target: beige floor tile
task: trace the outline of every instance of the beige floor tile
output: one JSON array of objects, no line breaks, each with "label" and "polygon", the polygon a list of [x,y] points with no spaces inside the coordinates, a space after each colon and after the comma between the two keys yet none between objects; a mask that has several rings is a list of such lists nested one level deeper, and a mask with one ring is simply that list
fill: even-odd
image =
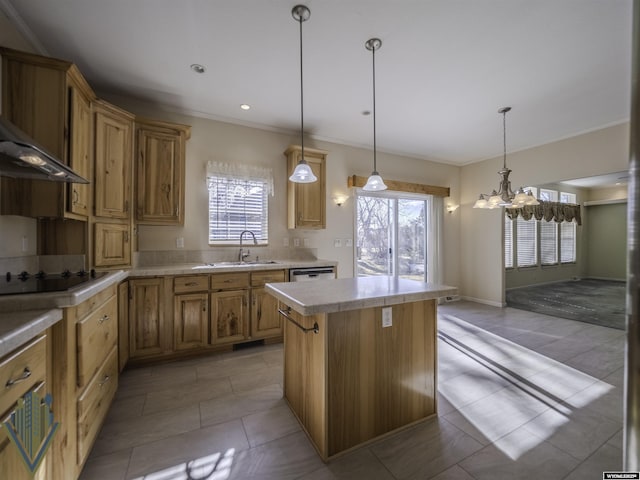
[{"label": "beige floor tile", "polygon": [[101,455],[143,444],[163,438],[200,428],[200,417],[198,405],[194,405],[183,409],[178,409],[169,413],[164,412],[152,415],[147,415],[113,423],[106,423],[100,432],[92,453],[96,455]]},{"label": "beige floor tile", "polygon": [[228,378],[218,378],[220,379],[203,380],[183,385],[179,388],[170,388],[163,390],[153,392],[147,396],[147,400],[144,407],[143,414],[146,415],[183,408],[189,405],[196,405],[200,402],[225,395],[231,393],[231,384]]},{"label": "beige floor tile", "polygon": [[622,464],[622,451],[610,445],[606,444],[600,448],[568,475],[564,480],[583,480],[589,478],[602,478],[602,472],[607,471],[623,471]]},{"label": "beige floor tile", "polygon": [[472,476],[458,465],[455,465],[433,477],[431,476],[432,480],[475,480]]},{"label": "beige floor tile", "polygon": [[140,395],[141,394],[150,394],[154,392],[173,388],[178,389],[187,384],[196,382],[196,369],[193,367],[180,367],[175,365],[168,369],[161,374],[157,373],[143,376],[139,375],[129,375],[126,370],[119,380],[119,397]]},{"label": "beige floor tile", "polygon": [[248,356],[225,358],[222,362],[218,362],[211,364],[204,364],[196,366],[195,370],[197,374],[197,378],[201,381],[230,377],[234,375],[246,374],[250,374],[258,369],[262,370],[268,367],[262,355],[257,354],[253,354]]},{"label": "beige floor tile", "polygon": [[109,410],[106,421],[108,423],[118,422],[137,417],[142,416],[144,407],[146,400],[146,394],[140,394],[133,396],[128,396],[116,397]]},{"label": "beige floor tile", "polygon": [[389,438],[373,445],[369,448],[394,477],[401,479],[410,478],[427,478],[431,475],[445,470],[475,452],[481,449],[482,445],[470,436],[440,417],[426,421]]},{"label": "beige floor tile", "polygon": [[250,446],[254,447],[282,437],[301,430],[299,423],[287,405],[282,405],[271,409],[258,412],[243,417],[242,420]]},{"label": "beige floor tile", "polygon": [[87,461],[78,480],[124,480],[131,456],[131,449],[125,449],[105,455],[97,456],[92,453],[90,457]]},{"label": "beige floor tile", "polygon": [[254,389],[258,387],[274,384],[283,384],[283,366],[273,366],[255,370],[250,372],[231,375],[229,378],[234,392],[243,392]]},{"label": "beige floor tile", "polygon": [[[242,424],[238,419],[225,423],[198,429],[134,447],[126,478],[142,478],[146,475],[155,474],[163,478],[161,473],[171,471],[173,476],[167,478],[180,478],[178,472],[187,473],[192,468],[200,463],[204,469],[209,469],[210,477],[215,478],[215,472],[222,476],[226,462],[231,461],[242,451],[249,447]],[[197,476],[192,474],[192,478],[204,478]]]},{"label": "beige floor tile", "polygon": [[201,422],[202,426],[225,422],[233,419],[237,419],[253,413],[270,409],[279,406],[285,405],[285,401],[283,398],[282,387],[279,385],[269,385],[252,390],[236,394],[228,395],[210,400],[200,402]]}]

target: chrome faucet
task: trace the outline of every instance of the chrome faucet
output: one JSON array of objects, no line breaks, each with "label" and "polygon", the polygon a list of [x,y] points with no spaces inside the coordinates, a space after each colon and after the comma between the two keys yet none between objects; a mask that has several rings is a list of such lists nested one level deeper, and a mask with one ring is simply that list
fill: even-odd
[{"label": "chrome faucet", "polygon": [[243,236],[245,233],[249,233],[252,237],[253,238],[254,246],[258,244],[257,240],[253,232],[249,230],[245,230],[240,233],[240,242],[239,259],[238,257],[239,262],[244,262],[246,258],[250,255],[250,251],[248,248],[245,253],[243,247],[242,249]]}]

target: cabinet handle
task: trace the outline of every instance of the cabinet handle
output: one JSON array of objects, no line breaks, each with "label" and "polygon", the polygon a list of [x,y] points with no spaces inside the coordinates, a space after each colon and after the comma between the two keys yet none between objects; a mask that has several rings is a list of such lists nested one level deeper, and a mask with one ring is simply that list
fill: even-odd
[{"label": "cabinet handle", "polygon": [[16,384],[21,382],[25,380],[31,376],[31,371],[28,366],[26,366],[23,371],[21,375],[17,378],[15,379],[8,379],[5,385],[5,388],[10,388]]},{"label": "cabinet handle", "polygon": [[126,230],[124,233],[124,243],[128,243],[129,241],[129,234]]},{"label": "cabinet handle", "polygon": [[101,382],[99,382],[99,386],[102,388],[109,380],[110,382],[111,377],[107,374],[106,373]]},{"label": "cabinet handle", "polygon": [[298,215],[298,222],[302,222],[302,212],[299,212]]},{"label": "cabinet handle", "polygon": [[204,300],[202,300],[202,311],[205,312],[206,312],[206,301]]},{"label": "cabinet handle", "polygon": [[78,202],[79,195],[78,192],[74,187],[73,192],[73,198],[72,202],[75,206]]},{"label": "cabinet handle", "polygon": [[189,282],[185,283],[185,286],[196,286],[199,284],[196,282]]},{"label": "cabinet handle", "polygon": [[102,324],[104,322],[109,320],[110,319],[109,315],[105,314],[98,320],[99,325],[100,324]]},{"label": "cabinet handle", "polygon": [[230,279],[226,279],[228,280],[224,280],[223,283],[232,283],[232,280]]},{"label": "cabinet handle", "polygon": [[127,199],[124,204],[124,211],[125,213],[129,211],[129,202]]}]

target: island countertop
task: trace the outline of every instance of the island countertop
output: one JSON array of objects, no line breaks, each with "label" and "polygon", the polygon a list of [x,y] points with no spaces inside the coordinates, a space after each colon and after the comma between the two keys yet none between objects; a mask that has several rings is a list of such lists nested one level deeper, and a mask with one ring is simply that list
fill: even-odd
[{"label": "island countertop", "polygon": [[302,315],[312,315],[320,313],[330,313],[382,306],[392,305],[439,298],[457,294],[457,287],[428,283],[391,276],[373,276],[336,279],[325,279],[312,282],[266,283],[266,291]]}]

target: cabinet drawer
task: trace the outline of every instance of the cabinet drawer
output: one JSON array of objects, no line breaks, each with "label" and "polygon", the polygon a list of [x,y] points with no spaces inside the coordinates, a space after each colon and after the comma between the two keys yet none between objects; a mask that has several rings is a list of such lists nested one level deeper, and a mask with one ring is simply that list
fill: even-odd
[{"label": "cabinet drawer", "polygon": [[106,288],[102,291],[93,296],[89,299],[75,307],[76,311],[76,318],[81,319],[93,311],[104,303],[108,299],[116,294],[117,285],[113,285]]},{"label": "cabinet drawer", "polygon": [[83,387],[90,379],[104,361],[108,353],[117,342],[117,297],[114,296],[91,314],[77,323],[77,371],[78,377],[77,382],[79,387]]},{"label": "cabinet drawer", "polygon": [[78,430],[77,435],[77,445],[78,464],[82,465],[93,444],[94,440],[98,433],[116,392],[118,383],[118,363],[117,348],[113,347],[106,360],[101,366],[96,374],[91,380],[83,394],[78,398],[77,407]]},{"label": "cabinet drawer", "polygon": [[271,271],[255,272],[251,273],[251,286],[255,287],[258,286],[262,286],[267,283],[285,282],[285,270],[273,270]]},{"label": "cabinet drawer", "polygon": [[223,273],[211,275],[211,290],[223,290],[230,289],[247,288],[249,285],[249,272],[239,272],[237,273]]},{"label": "cabinet drawer", "polygon": [[44,380],[46,376],[46,336],[43,335],[33,340],[27,344],[8,355],[0,362],[0,412],[5,412],[20,398],[30,390],[36,383]]},{"label": "cabinet drawer", "polygon": [[174,278],[174,293],[183,293],[205,291],[209,290],[209,280],[208,276],[204,275],[200,275],[196,276],[178,276]]}]

